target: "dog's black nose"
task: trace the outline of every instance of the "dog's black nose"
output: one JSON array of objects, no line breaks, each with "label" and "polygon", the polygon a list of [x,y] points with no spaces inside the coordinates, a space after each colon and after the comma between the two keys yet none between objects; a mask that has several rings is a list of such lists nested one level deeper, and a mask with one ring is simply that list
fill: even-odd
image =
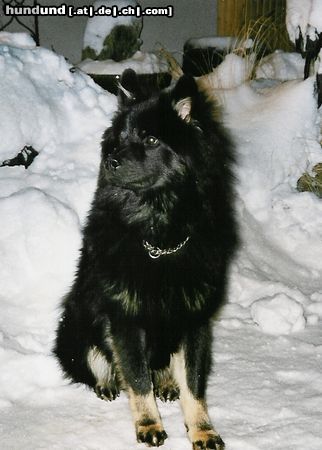
[{"label": "dog's black nose", "polygon": [[109,155],[107,159],[107,163],[108,169],[115,171],[120,165],[119,161],[112,157],[112,155]]}]

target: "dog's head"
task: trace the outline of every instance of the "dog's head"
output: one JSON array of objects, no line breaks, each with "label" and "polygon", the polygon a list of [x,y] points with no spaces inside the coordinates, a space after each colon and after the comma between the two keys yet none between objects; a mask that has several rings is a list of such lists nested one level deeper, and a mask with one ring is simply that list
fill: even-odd
[{"label": "dog's head", "polygon": [[114,119],[111,127],[105,132],[102,145],[102,161],[100,181],[103,185],[108,184],[137,192],[141,192],[166,186],[169,181],[179,181],[185,177],[192,163],[198,140],[202,132],[194,115],[194,108],[199,94],[194,79],[190,77],[183,76],[172,90],[165,91],[148,97],[141,91],[136,74],[131,70],[127,70],[123,74],[119,91],[119,110]]}]

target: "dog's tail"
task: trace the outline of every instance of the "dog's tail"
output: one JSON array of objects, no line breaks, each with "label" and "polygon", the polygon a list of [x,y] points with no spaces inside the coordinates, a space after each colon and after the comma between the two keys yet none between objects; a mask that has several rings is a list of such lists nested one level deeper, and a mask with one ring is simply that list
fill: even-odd
[{"label": "dog's tail", "polygon": [[66,375],[69,378],[74,382],[79,382],[84,383],[91,387],[95,387],[96,382],[95,378],[88,365],[88,354],[91,344],[88,339],[88,326],[86,318],[80,316],[76,308],[72,308],[72,299],[67,297],[65,300],[65,306],[57,331],[55,344],[53,352],[59,360],[60,364]]}]

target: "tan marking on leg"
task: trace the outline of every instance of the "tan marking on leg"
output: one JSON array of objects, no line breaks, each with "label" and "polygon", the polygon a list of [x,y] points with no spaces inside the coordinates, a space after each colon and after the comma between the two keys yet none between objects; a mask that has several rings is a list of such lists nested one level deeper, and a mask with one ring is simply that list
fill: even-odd
[{"label": "tan marking on leg", "polygon": [[193,445],[193,449],[209,449],[207,448],[222,450],[224,445],[219,435],[213,427],[207,411],[207,406],[205,400],[195,398],[188,387],[187,380],[187,374],[185,364],[185,359],[183,350],[181,350],[172,356],[171,361],[171,367],[174,377],[178,384],[180,389],[180,399],[188,434]]},{"label": "tan marking on leg", "polygon": [[123,374],[121,360],[118,354],[117,349],[112,340],[110,344],[113,349],[113,359],[116,366],[122,387],[127,391],[129,398],[130,405],[134,421],[136,432],[138,442],[143,442],[150,446],[158,446],[162,445],[167,437],[167,435],[163,427],[153,391],[152,382],[149,393],[146,395],[141,395],[135,392],[128,384]]},{"label": "tan marking on leg", "polygon": [[157,446],[162,445],[167,436],[164,430],[160,416],[152,389],[149,394],[144,396],[136,394],[130,387],[128,390],[130,405],[132,412],[136,430],[137,440],[140,442],[144,442],[150,446]]},{"label": "tan marking on leg", "polygon": [[139,395],[134,392],[130,387],[128,391],[130,403],[131,408],[135,422],[138,422],[145,419],[149,419],[161,422],[160,416],[155,400],[152,389],[148,395]]}]

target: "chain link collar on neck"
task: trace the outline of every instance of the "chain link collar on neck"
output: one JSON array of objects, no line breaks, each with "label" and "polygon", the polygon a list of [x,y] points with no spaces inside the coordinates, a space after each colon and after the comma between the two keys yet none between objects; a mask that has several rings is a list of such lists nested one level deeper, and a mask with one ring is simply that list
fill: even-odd
[{"label": "chain link collar on neck", "polygon": [[187,238],[182,242],[175,247],[173,248],[165,249],[161,249],[158,247],[151,245],[148,241],[144,240],[143,242],[143,246],[144,248],[152,259],[156,259],[160,257],[160,256],[169,255],[173,254],[177,252],[189,241],[190,237],[191,236],[187,236]]}]

